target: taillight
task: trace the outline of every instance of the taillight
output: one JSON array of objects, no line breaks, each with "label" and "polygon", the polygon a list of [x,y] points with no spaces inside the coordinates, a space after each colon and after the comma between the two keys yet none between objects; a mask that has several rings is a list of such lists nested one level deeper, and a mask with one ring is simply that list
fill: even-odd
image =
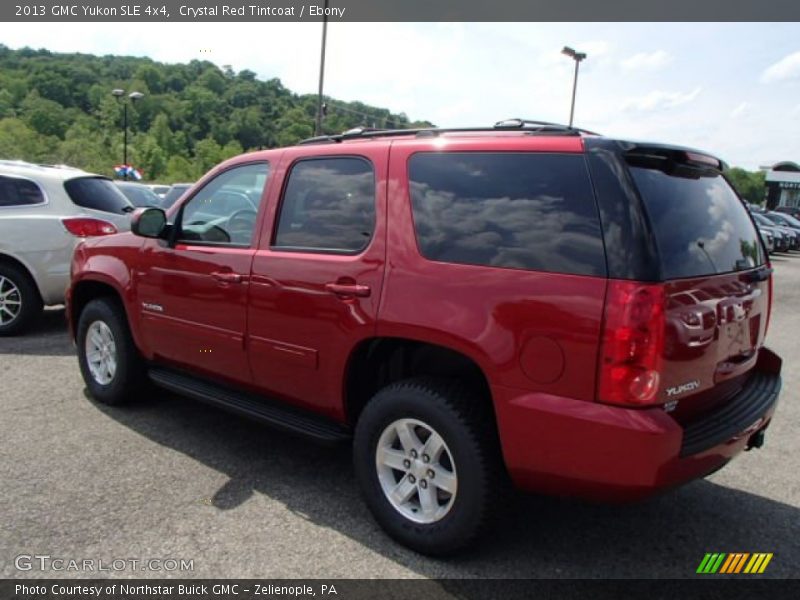
[{"label": "taillight", "polygon": [[108,235],[117,233],[117,228],[111,223],[103,220],[92,218],[76,217],[62,219],[62,222],[69,233],[78,237],[88,237]]},{"label": "taillight", "polygon": [[603,334],[599,368],[598,401],[607,403],[640,406],[652,404],[659,389],[664,341],[665,320],[664,316],[665,290],[662,285],[611,280],[609,284],[606,297]]}]

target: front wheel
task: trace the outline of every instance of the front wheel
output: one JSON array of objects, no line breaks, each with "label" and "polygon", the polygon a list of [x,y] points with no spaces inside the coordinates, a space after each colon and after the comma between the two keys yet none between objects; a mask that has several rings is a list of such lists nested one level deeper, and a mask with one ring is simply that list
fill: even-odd
[{"label": "front wheel", "polygon": [[111,405],[121,404],[129,400],[140,390],[146,379],[144,365],[132,338],[127,323],[124,310],[120,303],[111,298],[105,297],[90,301],[81,313],[78,323],[77,334],[77,344],[79,364],[83,378],[91,395],[100,402]]},{"label": "front wheel", "polygon": [[383,389],[367,404],[356,426],[354,444],[354,458],[356,475],[368,505],[379,524],[396,540],[421,553],[436,555],[452,553],[467,546],[485,529],[504,483],[502,463],[499,458],[493,417],[487,401],[456,382],[425,378],[398,382]]}]

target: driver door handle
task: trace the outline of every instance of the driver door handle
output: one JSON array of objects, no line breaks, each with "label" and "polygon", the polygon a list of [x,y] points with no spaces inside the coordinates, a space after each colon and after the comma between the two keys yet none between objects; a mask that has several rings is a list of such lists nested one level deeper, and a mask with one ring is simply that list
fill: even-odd
[{"label": "driver door handle", "polygon": [[211,275],[215,280],[221,283],[241,283],[243,280],[243,276],[237,273],[231,272],[212,272]]},{"label": "driver door handle", "polygon": [[369,297],[371,292],[370,286],[353,283],[341,283],[331,282],[325,284],[325,289],[330,292],[337,295],[342,296]]}]

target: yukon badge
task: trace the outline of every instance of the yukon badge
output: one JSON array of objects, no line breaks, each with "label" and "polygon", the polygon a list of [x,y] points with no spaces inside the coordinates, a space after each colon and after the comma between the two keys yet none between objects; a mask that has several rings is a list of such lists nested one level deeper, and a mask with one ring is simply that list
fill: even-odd
[{"label": "yukon badge", "polygon": [[666,389],[667,397],[673,397],[687,393],[695,390],[699,388],[700,384],[699,380],[692,380],[694,381],[687,382],[680,385],[671,387]]},{"label": "yukon badge", "polygon": [[142,308],[146,311],[162,313],[164,312],[163,306],[158,304],[142,302]]}]

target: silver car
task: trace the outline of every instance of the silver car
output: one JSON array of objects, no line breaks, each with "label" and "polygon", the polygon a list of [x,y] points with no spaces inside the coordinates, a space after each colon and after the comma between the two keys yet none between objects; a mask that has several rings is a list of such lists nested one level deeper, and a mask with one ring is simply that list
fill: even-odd
[{"label": "silver car", "polygon": [[62,304],[68,283],[70,264],[74,248],[81,239],[92,236],[106,235],[129,229],[129,215],[134,207],[109,179],[69,167],[38,165],[17,161],[0,160],[0,336],[21,333],[38,319],[44,305]]}]

